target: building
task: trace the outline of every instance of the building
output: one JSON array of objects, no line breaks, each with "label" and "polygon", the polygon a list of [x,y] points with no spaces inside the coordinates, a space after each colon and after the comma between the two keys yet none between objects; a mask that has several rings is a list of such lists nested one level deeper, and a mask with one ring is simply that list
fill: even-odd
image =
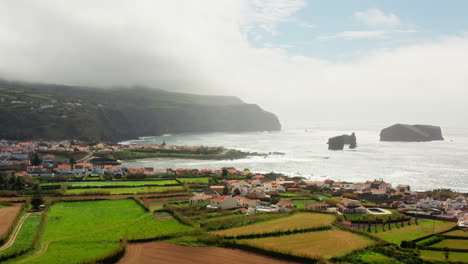
[{"label": "building", "polygon": [[72,169],[72,166],[69,164],[62,164],[58,165],[58,166],[56,170],[57,173],[62,174],[66,174],[71,173]]},{"label": "building", "polygon": [[222,196],[220,197],[219,197],[211,199],[210,203],[211,204],[207,206],[207,208],[214,209],[223,209],[221,210],[237,208],[238,206],[238,200],[235,198],[231,196]]},{"label": "building", "polygon": [[303,206],[304,211],[305,210],[318,211],[323,211],[328,209],[329,205],[326,203],[311,203],[313,204],[308,204]]},{"label": "building", "polygon": [[189,203],[191,204],[200,203],[207,201],[213,197],[210,195],[200,194],[196,194],[198,195],[195,195],[189,199]]},{"label": "building", "polygon": [[276,211],[282,213],[288,213],[293,209],[295,208],[292,201],[288,200],[284,200],[279,202],[276,204]]},{"label": "building", "polygon": [[359,201],[346,198],[344,198],[336,205],[337,211],[338,211],[344,214],[366,214],[367,212],[366,208],[362,206],[359,202]]}]

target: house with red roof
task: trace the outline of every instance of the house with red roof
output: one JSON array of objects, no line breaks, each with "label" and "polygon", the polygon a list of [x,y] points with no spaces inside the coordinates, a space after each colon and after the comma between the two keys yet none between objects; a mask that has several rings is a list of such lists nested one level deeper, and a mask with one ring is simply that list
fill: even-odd
[{"label": "house with red roof", "polygon": [[295,208],[292,201],[288,200],[282,200],[276,204],[276,211],[282,213],[288,213],[293,209]]},{"label": "house with red roof", "polygon": [[338,211],[344,214],[366,214],[367,212],[366,208],[362,206],[359,202],[359,201],[346,198],[343,198],[336,206],[337,211]]},{"label": "house with red roof", "polygon": [[72,166],[69,164],[60,164],[59,166],[58,164],[58,168],[57,166],[56,172],[62,174],[66,174],[71,173],[72,169]]},{"label": "house with red roof", "polygon": [[324,211],[328,209],[329,205],[326,203],[311,203],[313,204],[308,204],[303,206],[304,211],[305,210],[318,211]]}]

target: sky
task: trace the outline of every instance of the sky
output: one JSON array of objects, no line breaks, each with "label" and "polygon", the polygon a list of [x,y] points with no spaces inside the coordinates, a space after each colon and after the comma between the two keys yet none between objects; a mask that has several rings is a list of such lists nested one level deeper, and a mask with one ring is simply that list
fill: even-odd
[{"label": "sky", "polygon": [[456,126],[466,123],[468,110],[466,99],[468,95],[468,1],[402,0],[208,0],[195,1],[191,0],[88,0],[72,1],[50,0],[5,0],[0,2],[0,77],[15,80],[105,87],[141,85],[173,91],[207,94],[233,95],[277,114],[285,127],[318,122],[349,123],[351,127],[354,122],[423,123]]}]

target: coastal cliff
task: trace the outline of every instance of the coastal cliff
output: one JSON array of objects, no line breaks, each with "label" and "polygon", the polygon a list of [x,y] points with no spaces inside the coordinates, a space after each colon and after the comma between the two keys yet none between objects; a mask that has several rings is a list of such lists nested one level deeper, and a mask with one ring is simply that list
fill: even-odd
[{"label": "coastal cliff", "polygon": [[400,124],[396,124],[382,130],[380,134],[380,141],[391,141],[414,142],[423,142],[439,140],[444,140],[442,133],[441,128],[437,126],[425,125],[414,125]]},{"label": "coastal cliff", "polygon": [[73,138],[91,141],[95,140],[116,141],[137,138],[143,136],[152,136],[167,133],[202,132],[276,131],[282,129],[277,116],[262,109],[257,105],[245,103],[237,97],[225,96],[209,96],[169,92],[162,90],[137,87],[129,88],[117,88],[109,89],[11,82],[0,80],[0,138],[9,139],[60,139]]}]

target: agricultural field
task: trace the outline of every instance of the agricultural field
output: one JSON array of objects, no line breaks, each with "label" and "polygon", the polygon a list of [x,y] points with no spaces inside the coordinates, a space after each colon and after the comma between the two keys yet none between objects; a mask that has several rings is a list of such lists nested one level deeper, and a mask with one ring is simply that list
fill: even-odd
[{"label": "agricultural field", "polygon": [[10,229],[14,223],[21,209],[21,205],[20,204],[16,204],[12,206],[8,206],[0,207],[0,239],[1,239],[8,235],[8,233]]},{"label": "agricultural field", "polygon": [[191,230],[193,228],[184,225],[175,220],[156,220],[151,213],[146,213],[142,207],[132,200],[113,200],[70,202],[62,202],[54,204],[49,210],[44,230],[40,240],[39,248],[45,251],[41,254],[36,252],[31,254],[23,259],[29,263],[76,263],[105,255],[118,247],[121,239],[125,237],[129,239],[138,239]]},{"label": "agricultural field", "polygon": [[463,237],[468,238],[468,231],[460,230],[456,230],[454,231],[448,232],[442,235],[446,236],[450,236]]},{"label": "agricultural field", "polygon": [[369,264],[403,264],[402,262],[398,261],[395,259],[384,255],[380,253],[370,251],[366,251],[356,256],[356,263]]},{"label": "agricultural field", "polygon": [[313,200],[293,200],[293,206],[294,204],[297,208],[302,209],[304,205],[310,204],[312,203],[316,203],[319,201]]},{"label": "agricultural field", "polygon": [[[420,251],[421,255],[421,259],[422,258],[426,260],[437,261],[445,262],[445,258],[444,251],[438,251],[422,250]],[[467,263],[468,257],[468,252],[449,252],[449,261],[455,262],[459,261],[460,262]]]},{"label": "agricultural field", "polygon": [[177,178],[177,180],[181,181],[179,182],[196,183],[201,183],[208,184],[210,178],[208,177],[202,177],[200,178]]},{"label": "agricultural field", "polygon": [[294,263],[294,262],[278,260],[273,258],[245,251],[237,249],[232,249],[216,247],[187,247],[165,242],[152,242],[150,243],[140,243],[128,245],[126,255],[117,263],[121,264],[142,263],[154,263],[156,259],[158,263],[170,263],[174,264],[197,263],[211,264],[226,263],[232,263],[255,264],[260,263],[279,264]]},{"label": "agricultural field", "polygon": [[329,230],[325,231],[311,232],[275,237],[270,237],[254,239],[238,240],[238,242],[244,244],[263,249],[299,256],[304,256],[312,258],[317,257],[330,258],[344,255],[356,250],[361,249],[374,244],[375,242],[368,238],[349,232],[338,230]]},{"label": "agricultural field", "polygon": [[150,193],[160,193],[172,191],[183,191],[183,188],[180,186],[171,186],[169,187],[163,186],[159,187],[136,187],[114,188],[97,188],[75,189],[68,189],[66,193],[68,195],[70,194],[77,195],[88,192],[108,192],[111,194],[127,194]]},{"label": "agricultural field", "polygon": [[234,236],[252,234],[259,234],[293,230],[297,230],[320,227],[325,226],[332,224],[335,220],[335,216],[330,214],[308,213],[297,213],[291,216],[290,216],[254,224],[214,232],[214,234],[227,237]]},{"label": "agricultural field", "polygon": [[412,223],[411,226],[406,225],[406,223],[404,227],[397,228],[392,225],[392,230],[388,230],[384,232],[380,230],[376,233],[372,234],[378,237],[389,242],[394,243],[399,245],[403,240],[410,241],[418,238],[447,230],[455,226],[455,223],[440,221],[436,220],[422,219],[418,219],[418,225]]},{"label": "agricultural field", "polygon": [[0,250],[0,258],[14,254],[16,252],[21,252],[31,247],[36,234],[40,222],[41,216],[40,214],[30,214],[25,220],[13,244],[9,247],[3,250]]},{"label": "agricultural field", "polygon": [[377,219],[379,219],[383,221],[392,220],[398,220],[402,218],[406,219],[406,221],[409,217],[397,212],[397,213],[377,215],[369,214],[350,214],[344,215],[345,219],[349,221],[374,221]]},{"label": "agricultural field", "polygon": [[468,250],[468,240],[462,239],[445,239],[433,245],[430,245],[430,247],[440,248],[444,248],[446,247],[452,249],[464,249]]},{"label": "agricultural field", "polygon": [[178,182],[174,180],[161,180],[159,181],[100,181],[88,182],[84,181],[76,182],[65,182],[53,183],[41,184],[41,186],[56,185],[68,185],[74,187],[92,187],[115,186],[134,186],[155,185],[178,184]]}]

